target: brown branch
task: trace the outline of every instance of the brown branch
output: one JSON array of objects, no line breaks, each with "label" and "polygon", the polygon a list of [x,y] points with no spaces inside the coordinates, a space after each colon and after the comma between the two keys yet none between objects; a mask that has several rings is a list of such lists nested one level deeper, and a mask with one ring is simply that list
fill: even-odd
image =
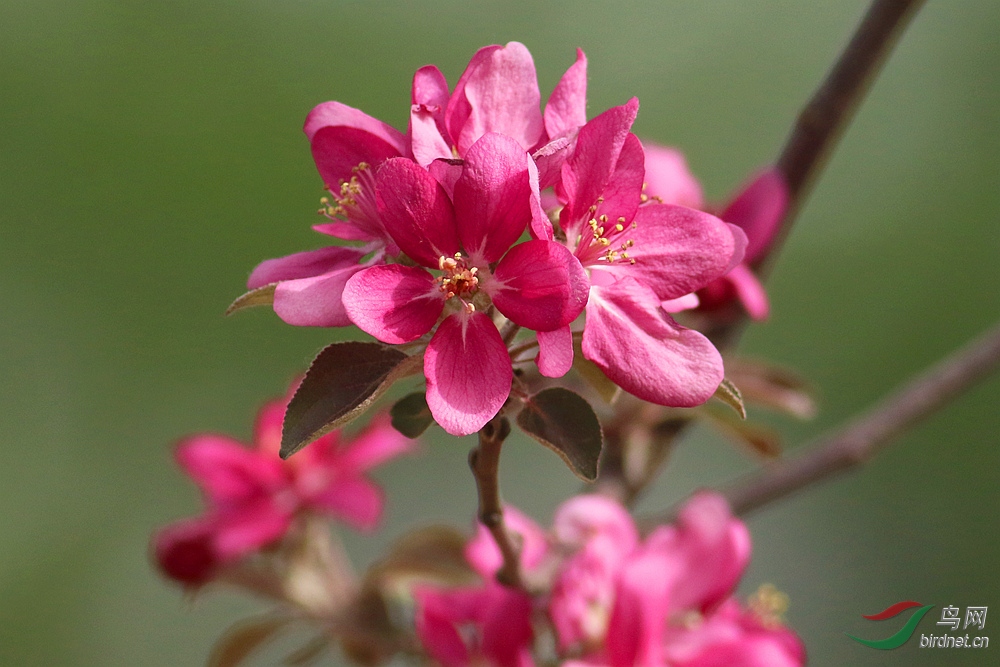
[{"label": "brown branch", "polygon": [[[1000,323],[982,336],[934,365],[883,399],[871,409],[820,440],[807,451],[748,475],[722,490],[735,514],[745,514],[812,484],[864,464],[899,435],[957,397],[1000,367]],[[676,515],[677,507],[643,524],[650,525],[670,522]]]},{"label": "brown branch", "polygon": [[897,39],[924,0],[875,0],[840,57],[801,113],[777,161],[777,168],[784,177],[789,189],[789,206],[772,250],[767,256],[769,262],[780,248],[792,225],[801,202],[832,149],[851,119]]},{"label": "brown branch", "polygon": [[525,585],[522,578],[519,565],[519,551],[505,525],[500,497],[498,473],[500,452],[504,441],[510,434],[511,428],[506,417],[496,416],[479,431],[479,445],[469,453],[469,464],[476,481],[479,499],[478,519],[491,533],[503,557],[503,564],[495,577],[500,583],[515,588],[524,589]]}]

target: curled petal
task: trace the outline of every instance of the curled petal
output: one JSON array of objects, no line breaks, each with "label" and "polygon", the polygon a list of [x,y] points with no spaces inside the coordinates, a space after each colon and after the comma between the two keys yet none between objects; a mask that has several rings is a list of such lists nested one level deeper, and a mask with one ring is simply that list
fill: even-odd
[{"label": "curled petal", "polygon": [[187,586],[200,586],[211,580],[219,564],[219,559],[212,546],[213,525],[210,520],[203,518],[185,520],[168,526],[155,533],[153,540],[153,553],[160,570],[168,577]]},{"label": "curled petal", "polygon": [[548,137],[552,139],[569,134],[586,124],[587,59],[583,51],[577,48],[577,61],[568,68],[556,86],[546,105],[544,113],[544,123]]},{"label": "curled petal", "polygon": [[275,290],[273,306],[275,313],[286,323],[297,326],[339,327],[348,326],[351,322],[344,307],[343,296],[345,286],[349,279],[365,267],[358,265],[331,271],[317,276],[295,280],[286,280],[279,283]]},{"label": "curled petal", "polygon": [[301,252],[278,258],[266,260],[254,269],[247,281],[247,287],[252,290],[268,284],[286,280],[291,280],[316,276],[334,270],[357,265],[364,254],[360,249],[346,247],[330,246],[316,250]]},{"label": "curled petal", "polygon": [[543,376],[555,378],[561,377],[569,371],[573,364],[574,352],[572,334],[569,324],[563,327],[548,332],[542,331],[537,332],[538,350],[536,361],[539,371]]},{"label": "curled petal", "polygon": [[310,141],[314,138],[315,134],[324,127],[347,127],[365,131],[397,149],[399,155],[406,155],[406,139],[405,135],[386,123],[372,117],[359,110],[335,101],[323,103],[315,107],[308,115],[303,129]]},{"label": "curled petal", "polygon": [[386,161],[376,174],[376,185],[379,213],[386,230],[404,253],[425,266],[437,268],[440,256],[452,256],[460,249],[451,202],[445,190],[429,172],[410,160],[398,158]]},{"label": "curled petal", "polygon": [[464,168],[454,187],[454,204],[459,237],[465,250],[474,257],[490,262],[496,262],[521,235],[532,217],[530,184],[528,164],[530,159],[526,152],[512,139],[503,135],[491,133],[485,135],[470,148],[465,157]]},{"label": "curled petal", "polygon": [[573,134],[554,139],[540,148],[532,154],[533,161],[536,165],[539,173],[539,186],[542,190],[553,186],[557,187],[561,177],[562,167],[568,157],[572,154],[577,135]]},{"label": "curled petal", "polygon": [[436,422],[450,434],[460,436],[476,432],[498,413],[509,394],[513,376],[510,359],[507,349],[491,319],[483,313],[475,312],[471,314],[459,313],[447,317],[439,326],[425,351],[424,368],[427,384],[427,403]]},{"label": "curled petal", "polygon": [[564,327],[582,313],[587,301],[590,282],[580,262],[561,244],[551,241],[535,240],[515,245],[503,258],[497,266],[492,280],[485,283],[484,288],[491,296],[496,307],[506,316],[519,325],[538,331],[550,331]]},{"label": "curled petal", "polygon": [[392,264],[371,267],[356,274],[348,281],[344,290],[344,307],[351,321],[365,332],[386,343],[399,344],[412,341],[431,330],[444,306],[444,295],[438,290],[433,277],[423,268]]},{"label": "curled petal", "polygon": [[412,103],[410,118],[410,138],[413,155],[418,164],[425,167],[437,158],[452,158],[450,139],[449,141],[445,124],[445,112],[449,99],[448,86],[444,76],[436,66],[426,66],[417,70],[413,79],[411,99]]},{"label": "curled petal", "polygon": [[693,309],[698,307],[700,303],[698,295],[694,293],[692,293],[673,299],[666,300],[661,303],[661,307],[668,313],[675,313]]},{"label": "curled petal", "polygon": [[630,277],[607,286],[593,286],[586,310],[587,319],[582,342],[584,356],[598,365],[608,378],[633,395],[656,404],[677,407],[692,407],[706,402],[713,394],[723,378],[722,358],[710,341],[698,332],[681,327],[660,308],[660,299],[651,289]]},{"label": "curled petal", "polygon": [[645,179],[648,187],[645,192],[648,196],[658,198],[662,203],[678,205],[698,209],[703,208],[704,202],[701,186],[689,170],[685,159],[681,151],[672,148],[660,146],[646,142],[644,146],[645,154]]}]

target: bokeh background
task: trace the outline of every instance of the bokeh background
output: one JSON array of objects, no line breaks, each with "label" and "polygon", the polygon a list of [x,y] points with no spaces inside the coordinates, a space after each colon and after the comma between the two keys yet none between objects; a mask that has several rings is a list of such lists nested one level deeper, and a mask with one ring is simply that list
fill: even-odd
[{"label": "bokeh background", "polygon": [[[291,328],[264,309],[226,319],[221,314],[258,260],[323,245],[310,228],[322,189],[300,126],[312,105],[337,99],[405,128],[410,75],[421,64],[437,63],[453,83],[479,45],[519,39],[534,52],[544,98],[582,46],[590,57],[590,114],[638,95],[643,105],[635,129],[642,137],[682,148],[711,198],[721,200],[753,169],[775,157],[797,112],[849,36],[866,3],[844,2],[459,2],[4,0],[0,5],[0,425],[4,469],[0,491],[0,665],[198,665],[205,659],[215,635],[258,603],[223,590],[192,602],[150,570],[147,539],[153,528],[199,509],[196,491],[171,463],[172,443],[183,434],[208,429],[247,438],[257,404],[279,393],[325,343],[346,332]],[[894,385],[985,328],[1000,314],[1000,111],[1000,4],[988,0],[928,3],[894,53],[807,204],[771,281],[773,318],[748,330],[742,350],[796,367],[821,389],[823,410],[813,423],[777,422],[794,447],[863,408]],[[803,636],[815,665],[990,665],[1000,646],[998,507],[998,381],[994,378],[909,434],[862,471],[805,492],[751,517],[756,554],[743,589],[771,581],[791,596],[790,623]],[[386,530],[372,536],[345,536],[352,558],[366,564],[407,526],[438,520],[469,526],[475,493],[464,463],[469,445],[431,430],[420,457],[388,466],[378,475],[391,492]],[[878,639],[896,630],[860,619],[904,598],[941,606],[993,605],[985,630],[998,644],[984,651],[920,650],[915,639],[897,651],[877,652],[847,640],[844,631]],[[687,439],[643,508],[656,509],[756,464],[708,430]],[[522,438],[504,450],[505,497],[544,521],[577,484],[556,457]],[[922,622],[920,632],[936,632],[937,609]]]}]

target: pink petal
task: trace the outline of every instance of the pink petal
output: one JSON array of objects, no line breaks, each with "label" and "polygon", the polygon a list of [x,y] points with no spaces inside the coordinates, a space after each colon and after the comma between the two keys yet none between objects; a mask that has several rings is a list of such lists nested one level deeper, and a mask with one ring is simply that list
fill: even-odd
[{"label": "pink petal", "polygon": [[343,470],[362,472],[370,469],[401,455],[415,450],[417,442],[404,436],[391,426],[387,417],[375,419],[340,450],[337,454],[336,463]]},{"label": "pink petal", "polygon": [[499,333],[490,318],[480,311],[471,314],[457,313],[446,318],[439,326],[427,348],[424,360],[424,368],[427,384],[427,402],[435,421],[451,435],[466,435],[476,432],[498,413],[509,395],[513,375],[509,355]]},{"label": "pink petal", "polygon": [[586,123],[587,58],[581,49],[577,49],[577,60],[564,74],[550,96],[544,112],[544,122],[547,135],[551,139],[563,136],[574,132]]},{"label": "pink petal", "polygon": [[374,483],[360,476],[338,476],[323,490],[309,495],[306,501],[309,506],[338,518],[359,530],[371,531],[376,528],[381,517],[384,501],[382,490]]},{"label": "pink petal", "polygon": [[532,149],[540,139],[544,130],[536,75],[532,57],[525,46],[516,42],[510,42],[505,47],[492,49],[488,47],[479,51],[457,84],[453,98],[464,97],[469,114],[463,118],[465,104],[460,112],[452,112],[449,107],[448,126],[460,154],[464,156],[470,147],[484,135],[491,132],[501,133],[516,140],[524,151]]},{"label": "pink petal", "polygon": [[788,188],[783,178],[776,168],[771,168],[762,172],[754,179],[729,203],[720,216],[724,220],[740,227],[746,232],[749,242],[744,261],[753,264],[764,258],[780,226],[788,205]]},{"label": "pink petal", "polygon": [[254,269],[247,281],[247,288],[252,290],[271,283],[287,280],[291,280],[316,276],[333,270],[357,265],[365,253],[358,249],[348,247],[330,246],[315,250],[302,252],[278,258],[266,260]]},{"label": "pink petal", "polygon": [[541,203],[542,199],[539,187],[539,178],[538,167],[532,158],[528,162],[529,182],[531,194],[530,204],[531,210],[531,220],[529,224],[529,231],[532,239],[549,240],[554,240],[554,233],[553,226]]},{"label": "pink petal", "polygon": [[503,135],[491,133],[485,135],[467,151],[463,170],[454,187],[454,205],[459,237],[465,250],[475,259],[496,262],[521,235],[532,217],[530,184],[528,166],[530,158],[514,140]]},{"label": "pink petal", "polygon": [[686,295],[672,299],[666,300],[661,303],[661,308],[670,314],[693,309],[698,307],[700,303],[698,296],[694,292]]},{"label": "pink petal", "polygon": [[498,667],[528,667],[534,664],[530,656],[530,650],[533,640],[532,617],[532,598],[523,592],[506,588],[495,582],[489,582],[487,589],[490,595],[484,606],[485,613],[482,623],[482,654],[490,659],[489,663]]},{"label": "pink petal", "polygon": [[496,266],[492,279],[485,281],[483,286],[500,312],[519,325],[538,331],[550,331],[564,327],[582,313],[588,298],[590,282],[581,264],[564,245],[551,241],[535,240],[515,245]]},{"label": "pink petal", "polygon": [[400,148],[365,130],[352,127],[321,127],[313,136],[311,142],[312,154],[318,170],[326,186],[336,194],[340,192],[340,184],[351,179],[354,168],[364,162],[373,168],[390,158],[399,157],[405,154]]},{"label": "pink petal", "polygon": [[437,158],[452,158],[451,143],[447,136],[445,124],[445,111],[450,97],[446,80],[438,68],[433,66],[426,66],[417,70],[413,79],[411,98],[410,131],[411,147],[415,161],[425,167]]},{"label": "pink petal", "polygon": [[609,623],[606,644],[611,667],[662,667],[662,636],[670,605],[670,588],[675,576],[675,567],[669,558],[657,553],[645,553],[627,563],[620,575],[615,603]]},{"label": "pink petal", "polygon": [[623,144],[613,173],[602,194],[603,201],[598,205],[594,217],[600,218],[605,215],[611,224],[622,220],[626,223],[634,219],[641,200],[644,177],[644,156],[641,143],[634,134],[628,134]]},{"label": "pink petal", "polygon": [[593,286],[587,308],[587,319],[582,342],[584,356],[598,365],[611,380],[633,395],[656,404],[677,407],[691,407],[702,404],[710,398],[723,378],[723,366],[721,357],[710,341],[698,332],[678,326],[660,307],[660,298],[650,289],[630,277],[608,286]]},{"label": "pink petal", "polygon": [[645,192],[648,196],[660,199],[662,203],[678,205],[702,210],[704,203],[701,186],[689,170],[683,154],[678,150],[645,142],[645,176],[647,187]]},{"label": "pink petal", "polygon": [[278,459],[284,417],[288,399],[267,402],[258,412],[254,426],[254,443],[257,453],[262,456]]},{"label": "pink petal", "polygon": [[201,434],[182,440],[175,452],[176,459],[181,468],[194,479],[213,503],[227,503],[241,501],[264,491],[281,487],[286,482],[280,459],[266,459],[228,437],[210,434]]},{"label": "pink petal", "polygon": [[426,170],[410,160],[397,158],[386,161],[376,174],[376,183],[379,213],[386,230],[405,254],[425,266],[437,268],[440,256],[452,256],[460,249],[452,206],[446,192],[432,175]]},{"label": "pink petal", "polygon": [[[461,604],[456,605],[456,594],[461,595],[465,591],[439,591],[427,586],[415,588],[414,595],[417,608],[415,622],[417,635],[422,645],[432,657],[446,667],[469,667],[469,652],[457,628],[460,621],[468,620],[460,611]],[[477,603],[480,592],[477,590]]]},{"label": "pink petal", "polygon": [[449,101],[445,116],[445,123],[449,133],[453,139],[458,137],[462,129],[467,122],[472,111],[471,105],[465,95],[465,88],[468,81],[479,68],[492,58],[493,53],[504,48],[499,45],[490,45],[481,48],[475,53],[457,83]]},{"label": "pink petal", "polygon": [[573,548],[579,548],[588,540],[598,535],[607,536],[616,546],[621,556],[627,555],[637,547],[639,542],[639,535],[631,516],[620,503],[607,497],[594,494],[584,494],[572,498],[561,505],[553,518],[553,529],[560,544]]},{"label": "pink petal", "polygon": [[391,264],[371,267],[356,274],[348,281],[344,290],[344,307],[351,321],[365,332],[386,343],[399,344],[412,341],[431,330],[441,313],[444,303],[444,296],[437,287],[432,276],[422,268]]},{"label": "pink petal", "polygon": [[218,515],[214,540],[214,547],[220,558],[227,560],[239,558],[255,551],[283,537],[290,526],[295,506],[281,504],[278,498],[270,496],[263,496],[232,507]]},{"label": "pink petal", "polygon": [[576,231],[589,216],[589,207],[597,203],[614,172],[622,149],[638,111],[638,101],[634,98],[625,105],[611,108],[590,121],[579,131],[574,152],[562,166],[561,195],[567,203],[560,216],[564,229]]},{"label": "pink petal", "polygon": [[562,167],[566,160],[572,153],[576,143],[576,134],[557,138],[544,145],[531,155],[536,165],[539,173],[539,187],[543,190],[558,184],[561,177]]},{"label": "pink petal", "polygon": [[382,230],[378,230],[360,225],[355,221],[348,222],[344,221],[338,221],[334,222],[322,223],[311,226],[313,230],[326,235],[343,240],[354,241],[368,241],[378,239],[383,236]]},{"label": "pink petal", "polygon": [[736,248],[736,241],[730,227],[717,218],[706,213],[678,206],[655,204],[641,207],[635,217],[635,228],[624,232],[620,238],[635,241],[628,253],[635,263],[620,261],[600,265],[600,269],[620,277],[634,276],[652,288],[661,300],[673,299],[697,290],[727,272]]},{"label": "pink petal", "polygon": [[765,289],[750,268],[745,264],[740,264],[734,268],[722,280],[728,280],[732,284],[741,303],[751,318],[757,321],[767,319],[769,312],[769,302]]},{"label": "pink petal", "polygon": [[275,289],[273,307],[276,314],[286,323],[297,326],[341,327],[351,324],[344,306],[342,298],[345,286],[351,277],[364,269],[360,264],[335,270],[313,277],[281,281]]},{"label": "pink petal", "polygon": [[372,117],[359,110],[335,101],[323,103],[315,107],[308,115],[303,128],[307,136],[311,141],[319,130],[325,127],[348,127],[365,131],[395,148],[400,156],[406,154],[406,136],[386,123]]},{"label": "pink petal", "polygon": [[567,373],[572,366],[574,355],[572,332],[569,325],[547,332],[542,331],[537,332],[538,350],[536,361],[539,371],[544,376],[554,378],[561,377]]}]

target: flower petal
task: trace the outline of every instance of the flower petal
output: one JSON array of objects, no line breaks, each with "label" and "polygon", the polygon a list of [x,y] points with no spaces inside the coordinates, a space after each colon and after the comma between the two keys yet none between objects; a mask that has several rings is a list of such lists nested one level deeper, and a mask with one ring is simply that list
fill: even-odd
[{"label": "flower petal", "polygon": [[213,539],[214,547],[220,558],[226,560],[239,558],[255,551],[281,538],[287,531],[290,526],[295,507],[280,505],[277,496],[265,495],[231,507],[218,515]]},{"label": "flower petal", "polygon": [[387,160],[376,174],[376,185],[379,215],[387,231],[405,254],[425,266],[437,268],[439,256],[452,256],[460,249],[452,206],[446,192],[433,176],[425,169],[408,159],[397,158]]},{"label": "flower petal", "polygon": [[549,138],[554,139],[574,132],[586,123],[587,60],[583,51],[577,48],[577,61],[568,68],[556,86],[546,105],[543,118],[546,131]]},{"label": "flower petal", "polygon": [[543,331],[537,332],[538,350],[536,361],[539,371],[544,377],[558,378],[566,374],[572,366],[574,355],[572,332],[569,325],[547,332]]},{"label": "flower petal", "polygon": [[311,151],[318,170],[327,188],[336,194],[340,192],[340,184],[351,179],[354,168],[364,162],[374,169],[387,159],[400,156],[404,154],[398,147],[363,129],[335,126],[321,128],[313,135],[311,143]]},{"label": "flower petal", "polygon": [[424,360],[424,368],[427,384],[427,402],[435,421],[451,435],[467,435],[477,431],[496,415],[509,395],[513,374],[507,349],[491,319],[482,312],[467,314],[463,312],[451,315],[442,322],[428,345]]},{"label": "flower petal", "polygon": [[766,319],[769,314],[769,301],[765,289],[750,268],[745,264],[741,263],[732,269],[722,280],[730,281],[741,303],[752,319],[760,321]]},{"label": "flower petal", "polygon": [[336,454],[336,462],[340,469],[361,472],[368,470],[400,455],[411,452],[416,448],[417,442],[404,436],[390,425],[388,418],[376,418]]},{"label": "flower petal", "polygon": [[564,327],[581,314],[587,302],[590,282],[581,264],[566,247],[553,241],[534,240],[515,245],[497,265],[492,278],[484,282],[483,289],[489,293],[498,310],[517,324],[538,331],[550,331]]},{"label": "flower petal", "polygon": [[454,187],[454,207],[459,236],[466,251],[475,259],[480,259],[490,263],[497,261],[521,235],[532,217],[530,179],[528,165],[530,158],[515,140],[500,134],[490,133],[485,135],[470,148],[465,157],[464,168]]},{"label": "flower petal", "polygon": [[615,603],[609,623],[606,644],[611,667],[662,667],[662,636],[670,605],[670,586],[676,576],[676,564],[669,558],[657,552],[646,552],[630,560],[622,570],[617,587]]},{"label": "flower petal", "polygon": [[560,196],[567,203],[560,215],[562,226],[567,232],[574,231],[589,217],[589,209],[602,195],[615,170],[622,149],[638,111],[638,100],[633,98],[627,104],[609,109],[586,124],[579,132],[574,152],[562,166]]},{"label": "flower petal", "polygon": [[397,150],[399,155],[406,155],[406,136],[391,126],[356,109],[335,101],[319,104],[308,115],[303,128],[304,132],[311,141],[319,130],[325,127],[348,127],[363,130],[392,146]]},{"label": "flower petal", "polygon": [[282,257],[266,260],[258,265],[253,271],[247,281],[247,287],[251,290],[276,282],[317,276],[333,270],[357,265],[364,254],[361,250],[349,247],[331,246],[315,250],[296,253]]},{"label": "flower petal", "polygon": [[210,519],[200,517],[193,519],[187,519],[167,526],[156,533],[153,539],[153,553],[159,567],[166,576],[186,586],[200,586],[210,581],[220,563],[212,545],[214,526]]},{"label": "flower petal", "polygon": [[305,500],[306,504],[342,520],[359,530],[371,531],[376,528],[381,517],[384,504],[384,493],[374,482],[359,476],[337,476],[321,491],[311,494]]},{"label": "flower petal", "polygon": [[437,158],[452,158],[451,143],[447,136],[445,121],[445,111],[450,97],[446,79],[436,66],[426,66],[417,70],[412,83],[410,123],[409,127],[412,153],[418,164],[425,167]]},{"label": "flower petal", "polygon": [[359,264],[347,268],[337,269],[314,277],[281,281],[275,289],[273,307],[276,314],[286,323],[297,326],[341,327],[350,324],[342,299],[345,286],[349,279],[364,268]]},{"label": "flower petal", "polygon": [[647,184],[646,195],[660,199],[661,203],[679,205],[702,210],[704,203],[701,186],[689,170],[683,153],[676,149],[645,142],[643,146],[645,154],[645,180]]},{"label": "flower petal", "polygon": [[601,270],[623,277],[633,276],[652,288],[662,300],[674,299],[701,288],[727,272],[737,246],[733,232],[727,224],[709,214],[679,206],[654,204],[641,207],[635,217],[636,228],[626,231],[625,236],[635,243],[627,252],[636,263],[616,262],[601,265]]},{"label": "flower petal", "polygon": [[348,281],[344,289],[344,307],[351,321],[365,332],[386,343],[399,344],[412,341],[431,330],[442,310],[444,303],[443,294],[437,289],[433,277],[423,268],[392,264],[371,267],[356,274]]},{"label": "flower petal", "polygon": [[464,100],[453,113],[449,105],[448,116],[448,127],[461,155],[465,155],[468,149],[486,133],[494,132],[501,133],[516,140],[524,151],[532,149],[538,142],[544,131],[535,67],[530,53],[524,45],[517,42],[511,42],[502,48],[485,47],[477,53],[456,86],[452,99],[458,98]]},{"label": "flower petal", "polygon": [[229,437],[211,434],[199,434],[181,441],[175,452],[176,459],[181,468],[201,487],[210,501],[214,503],[231,503],[251,497],[263,490],[279,488],[284,484],[285,479],[280,459],[271,460],[261,456]]},{"label": "flower petal", "polygon": [[650,289],[630,277],[610,285],[592,287],[587,309],[587,319],[582,342],[584,356],[598,365],[608,378],[633,395],[656,404],[677,407],[691,407],[704,403],[711,397],[723,378],[723,365],[721,357],[711,342],[700,333],[679,326],[660,307],[660,298]]},{"label": "flower petal", "polygon": [[726,207],[720,216],[725,221],[739,226],[747,235],[749,241],[743,261],[752,264],[762,259],[770,248],[787,208],[789,195],[787,186],[783,178],[776,168],[771,168],[762,172],[747,185],[741,191]]},{"label": "flower petal", "polygon": [[[503,509],[506,527],[518,536],[520,544],[519,562],[523,568],[530,570],[537,566],[548,553],[548,543],[545,531],[541,528],[529,517],[512,506],[505,505]],[[475,535],[467,544],[465,550],[466,561],[485,579],[493,579],[503,564],[503,557],[491,533],[481,522],[477,522]]]}]

